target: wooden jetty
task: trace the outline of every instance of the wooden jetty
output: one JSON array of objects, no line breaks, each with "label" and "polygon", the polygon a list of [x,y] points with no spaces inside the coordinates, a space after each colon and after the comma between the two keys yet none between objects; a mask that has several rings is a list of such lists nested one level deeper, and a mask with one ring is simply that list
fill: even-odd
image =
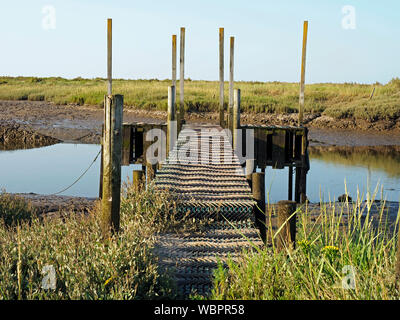
[{"label": "wooden jetty", "polygon": [[119,231],[119,209],[121,165],[140,164],[146,168],[147,183],[152,183],[157,190],[168,192],[176,202],[178,218],[207,218],[213,222],[201,233],[177,234],[159,234],[155,251],[159,259],[159,268],[172,272],[178,286],[178,292],[183,298],[192,293],[207,294],[211,288],[212,272],[220,258],[224,263],[229,256],[236,260],[241,250],[266,245],[265,174],[267,166],[277,169],[288,169],[288,201],[279,201],[278,221],[290,221],[288,226],[282,225],[285,235],[279,235],[279,248],[291,248],[295,245],[296,218],[295,214],[296,202],[292,202],[293,192],[293,169],[296,173],[294,197],[297,204],[306,202],[306,179],[309,168],[308,153],[308,132],[302,122],[304,98],[305,48],[308,24],[304,22],[302,66],[299,105],[299,126],[262,126],[240,125],[240,105],[241,93],[239,89],[234,90],[234,37],[230,37],[229,101],[225,118],[224,91],[224,52],[223,48],[224,34],[223,28],[219,28],[220,52],[219,124],[184,124],[184,60],[185,28],[181,28],[180,47],[180,73],[179,110],[176,110],[176,34],[172,38],[172,85],[168,89],[168,115],[166,123],[122,123],[123,95],[112,95],[111,58],[111,19],[108,23],[108,93],[105,97],[105,113],[102,144],[100,196],[102,200],[102,225],[104,238],[110,238],[110,233]]}]

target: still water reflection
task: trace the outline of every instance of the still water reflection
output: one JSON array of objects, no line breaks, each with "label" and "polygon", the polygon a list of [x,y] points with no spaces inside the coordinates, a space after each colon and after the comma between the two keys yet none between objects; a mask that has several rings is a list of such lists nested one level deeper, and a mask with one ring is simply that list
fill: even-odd
[{"label": "still water reflection", "polygon": [[[398,201],[400,196],[400,164],[399,147],[368,147],[342,148],[310,148],[310,161],[311,169],[308,175],[307,194],[310,201],[315,202],[319,201],[320,197],[325,201],[336,198],[345,192],[345,181],[350,195],[356,197],[358,187],[361,194],[365,194],[368,189],[373,192],[378,183],[383,187],[383,196],[392,201]],[[71,144],[63,143],[45,147],[27,150],[5,151],[0,151],[0,188],[13,193],[18,192],[25,193],[32,192],[40,194],[49,194],[57,192],[74,182],[90,164],[100,150],[100,145]],[[275,202],[287,198],[288,170],[275,170],[268,168],[266,172],[266,191],[270,202]],[[97,161],[79,182],[70,189],[63,193],[65,195],[95,197],[98,195],[100,158]],[[128,167],[122,167],[122,176],[125,180],[132,177],[132,170],[136,166],[132,165]],[[381,188],[376,198],[381,198]]]}]

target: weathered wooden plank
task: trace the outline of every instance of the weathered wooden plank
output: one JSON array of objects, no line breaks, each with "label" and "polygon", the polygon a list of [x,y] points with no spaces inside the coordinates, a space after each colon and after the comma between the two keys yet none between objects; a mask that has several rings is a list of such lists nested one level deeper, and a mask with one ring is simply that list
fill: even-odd
[{"label": "weathered wooden plank", "polygon": [[132,126],[128,124],[123,124],[122,131],[122,156],[121,165],[123,166],[127,166],[131,163],[132,157],[131,152],[132,154]]},{"label": "weathered wooden plank", "polygon": [[102,232],[104,237],[109,238],[112,233],[119,231],[120,216],[119,215],[120,211],[121,167],[122,145],[122,127],[123,105],[123,95],[108,96],[108,94],[105,98],[105,118],[103,142],[103,188],[101,222]]},{"label": "weathered wooden plank", "polygon": [[283,130],[276,130],[272,136],[272,159],[273,167],[276,169],[283,169],[284,167],[285,159],[286,151],[285,153],[286,132]]}]

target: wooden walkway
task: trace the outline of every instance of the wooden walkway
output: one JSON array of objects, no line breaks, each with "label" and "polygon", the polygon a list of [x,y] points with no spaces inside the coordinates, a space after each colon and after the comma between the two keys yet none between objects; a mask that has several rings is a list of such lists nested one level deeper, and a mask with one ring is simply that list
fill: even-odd
[{"label": "wooden walkway", "polygon": [[[229,256],[234,260],[238,259],[240,253],[244,248],[251,249],[249,240],[259,246],[263,245],[258,232],[254,225],[254,217],[253,210],[255,203],[252,197],[250,188],[245,178],[243,169],[233,151],[225,132],[217,125],[185,125],[179,136],[176,144],[161,168],[157,173],[154,182],[157,189],[166,191],[173,195],[177,201],[177,210],[179,215],[200,218],[211,218],[216,221],[202,232],[195,233],[177,234],[172,233],[159,235],[155,251],[159,259],[159,267],[164,271],[169,270],[172,274],[176,281],[178,293],[181,297],[186,297],[192,293],[206,295],[210,293],[213,269],[217,267],[217,261],[226,262]],[[181,150],[192,150],[191,154]]]}]

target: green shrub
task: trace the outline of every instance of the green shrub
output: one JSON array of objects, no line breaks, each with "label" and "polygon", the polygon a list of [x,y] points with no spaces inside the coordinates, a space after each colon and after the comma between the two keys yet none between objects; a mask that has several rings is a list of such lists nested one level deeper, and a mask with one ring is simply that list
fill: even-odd
[{"label": "green shrub", "polygon": [[23,198],[5,193],[6,192],[0,192],[0,218],[5,226],[14,226],[22,222],[31,221],[32,217],[35,217],[36,215],[33,209]]}]

